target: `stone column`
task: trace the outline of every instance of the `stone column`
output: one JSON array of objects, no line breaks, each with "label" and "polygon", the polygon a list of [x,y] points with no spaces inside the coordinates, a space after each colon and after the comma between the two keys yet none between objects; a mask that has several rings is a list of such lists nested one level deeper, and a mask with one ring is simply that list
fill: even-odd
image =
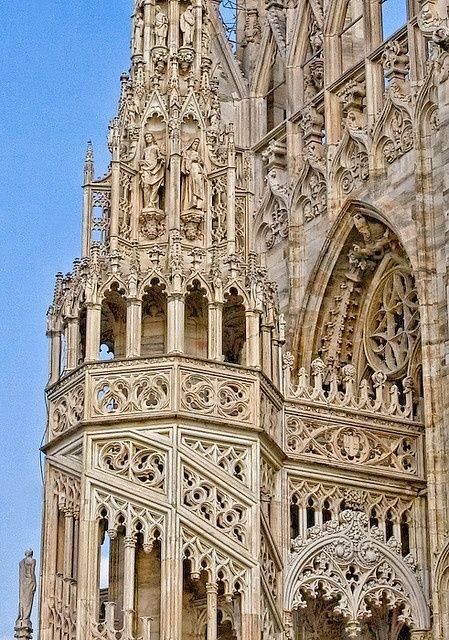
[{"label": "stone column", "polygon": [[[92,200],[91,187],[85,184],[83,188],[83,208],[82,231],[82,257],[87,257],[89,254],[91,242],[92,209]],[[91,174],[88,179],[91,180],[93,176]]]},{"label": "stone column", "polygon": [[50,351],[49,358],[50,364],[49,368],[50,372],[49,383],[51,384],[57,381],[60,376],[61,356],[62,348],[61,350],[62,331],[49,331],[47,334],[49,338],[50,342]]},{"label": "stone column", "polygon": [[168,353],[183,353],[184,349],[184,325],[185,321],[184,314],[184,296],[180,293],[176,293],[168,296],[167,307],[167,349]]},{"label": "stone column", "polygon": [[260,342],[259,327],[260,313],[257,311],[246,311],[246,366],[251,367],[260,368]]},{"label": "stone column", "polygon": [[[276,339],[272,339],[272,379],[273,383],[278,389],[282,390],[283,374],[282,349],[282,343]],[[284,388],[284,394],[286,391]]]},{"label": "stone column", "polygon": [[88,304],[87,307],[86,334],[86,361],[98,361],[100,345],[101,319],[101,304]]},{"label": "stone column", "polygon": [[217,640],[217,595],[218,589],[216,583],[209,583],[206,585],[207,601],[207,640]]},{"label": "stone column", "polygon": [[223,304],[215,302],[210,304],[209,303],[208,312],[209,310],[208,317],[209,333],[208,340],[208,358],[214,360],[222,360],[222,310]]},{"label": "stone column", "polygon": [[227,249],[228,255],[234,255],[236,250],[235,215],[235,192],[236,178],[235,155],[233,140],[233,135],[232,131],[229,131],[229,135],[230,139],[228,147],[228,158],[227,181],[227,218],[226,222],[227,226]]},{"label": "stone column", "polygon": [[68,320],[66,337],[67,343],[67,359],[66,368],[69,370],[74,369],[78,364],[79,338],[79,319],[76,317],[69,317]]},{"label": "stone column", "polygon": [[262,369],[266,376],[271,379],[273,374],[272,363],[272,349],[271,340],[272,330],[271,326],[266,324],[262,324],[261,328],[262,340]]},{"label": "stone column", "polygon": [[73,547],[73,541],[74,523],[73,510],[67,507],[64,511],[64,546],[63,569],[63,598],[64,606],[67,607],[70,605],[71,595],[72,571],[73,563],[72,559]]},{"label": "stone column", "polygon": [[117,153],[114,148],[111,175],[111,200],[110,223],[110,247],[111,253],[118,249],[118,236],[119,226],[120,204],[120,164],[117,157]]},{"label": "stone column", "polygon": [[141,350],[141,338],[142,304],[140,300],[136,298],[128,298],[127,303],[126,343],[126,356],[127,358],[140,356]]},{"label": "stone column", "polygon": [[124,573],[123,596],[124,625],[125,633],[125,637],[129,638],[133,638],[133,624],[134,602],[135,576],[136,539],[132,536],[127,536],[124,540]]}]

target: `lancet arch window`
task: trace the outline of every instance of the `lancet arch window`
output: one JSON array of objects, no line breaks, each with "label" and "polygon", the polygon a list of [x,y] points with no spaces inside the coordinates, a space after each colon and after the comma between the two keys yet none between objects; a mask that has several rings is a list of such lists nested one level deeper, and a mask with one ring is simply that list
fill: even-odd
[{"label": "lancet arch window", "polygon": [[222,352],[226,362],[237,364],[244,364],[244,349],[246,342],[246,316],[245,307],[243,303],[243,298],[235,287],[231,287],[229,291],[225,294],[225,299],[223,307]]},{"label": "lancet arch window", "polygon": [[266,113],[266,130],[270,131],[284,121],[286,116],[286,81],[285,66],[277,48],[274,44],[270,65],[267,90],[265,95]]},{"label": "lancet arch window", "polygon": [[82,364],[84,362],[86,355],[86,343],[87,321],[87,308],[84,306],[82,306],[79,313],[79,335],[78,358],[78,364]]},{"label": "lancet arch window", "polygon": [[166,350],[167,312],[167,297],[164,286],[156,277],[145,289],[142,301],[141,351],[141,356],[153,356],[163,354]]},{"label": "lancet arch window", "polygon": [[99,348],[99,360],[109,360],[115,358],[121,358],[125,356],[126,348],[126,332],[127,304],[124,296],[124,292],[120,287],[118,283],[113,283],[110,289],[106,292],[102,302],[101,313],[100,343]]},{"label": "lancet arch window", "polygon": [[226,586],[222,576],[218,575],[218,580],[212,580],[208,559],[203,559],[200,572],[192,572],[191,562],[188,558],[183,561],[183,610],[182,637],[194,640],[201,640],[205,638],[214,637],[224,640],[233,640],[241,634],[241,597],[238,591],[231,594],[226,592]]},{"label": "lancet arch window", "polygon": [[208,353],[208,302],[205,289],[201,287],[200,281],[196,280],[188,287],[187,294],[185,298],[185,352],[189,355],[201,358],[206,358]]}]

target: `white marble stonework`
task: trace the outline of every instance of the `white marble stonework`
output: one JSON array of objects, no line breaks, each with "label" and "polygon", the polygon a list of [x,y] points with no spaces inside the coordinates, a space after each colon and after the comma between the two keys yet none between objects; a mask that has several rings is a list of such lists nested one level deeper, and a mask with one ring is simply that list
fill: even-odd
[{"label": "white marble stonework", "polygon": [[449,28],[446,0],[394,0],[395,11],[407,10],[409,20],[389,37],[387,13],[392,3],[357,0],[242,0],[238,6],[234,45],[229,44],[216,2],[203,0],[135,0],[130,72],[122,75],[119,108],[109,127],[110,170],[102,179],[95,179],[93,149],[89,143],[85,160],[82,253],[68,276],[58,275],[48,318],[50,366],[40,617],[40,640],[441,640],[449,638],[449,445],[447,243],[448,232]]}]

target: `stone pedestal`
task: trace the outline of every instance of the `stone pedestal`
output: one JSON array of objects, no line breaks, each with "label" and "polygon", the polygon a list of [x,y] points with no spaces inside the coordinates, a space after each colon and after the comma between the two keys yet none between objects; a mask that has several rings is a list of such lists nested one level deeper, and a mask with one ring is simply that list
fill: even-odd
[{"label": "stone pedestal", "polygon": [[18,620],[14,629],[14,637],[19,640],[31,640],[33,631],[31,620],[23,621]]}]

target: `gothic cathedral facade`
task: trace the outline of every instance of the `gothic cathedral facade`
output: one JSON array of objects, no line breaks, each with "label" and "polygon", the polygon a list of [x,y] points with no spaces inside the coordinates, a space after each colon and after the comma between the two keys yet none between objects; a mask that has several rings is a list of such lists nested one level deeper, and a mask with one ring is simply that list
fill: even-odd
[{"label": "gothic cathedral facade", "polygon": [[40,610],[40,640],[441,640],[449,638],[449,301],[448,294],[449,28],[447,0],[240,0],[236,5],[209,0],[136,0],[132,17],[131,71],[122,75],[119,108],[109,127],[110,166],[105,176],[96,179],[91,145],[85,160],[82,253],[70,274],[57,276],[54,298],[47,317],[50,355]]}]

